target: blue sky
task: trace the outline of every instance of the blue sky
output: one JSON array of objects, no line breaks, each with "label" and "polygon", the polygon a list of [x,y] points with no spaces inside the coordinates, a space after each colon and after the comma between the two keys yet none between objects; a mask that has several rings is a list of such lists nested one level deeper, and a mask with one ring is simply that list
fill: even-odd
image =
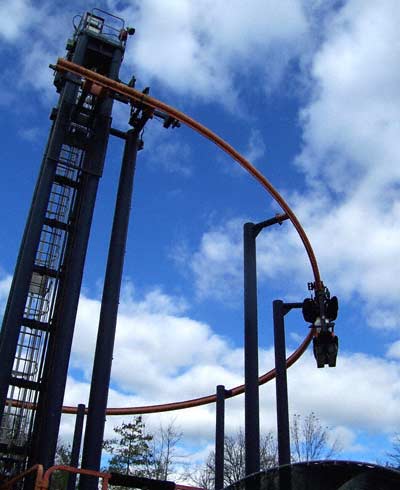
[{"label": "blue sky", "polygon": [[[382,461],[400,422],[399,262],[400,216],[399,186],[400,124],[399,44],[397,30],[400,19],[400,4],[395,0],[350,0],[342,2],[313,0],[221,1],[158,0],[86,3],[18,0],[11,2],[0,1],[0,57],[1,157],[4,175],[0,182],[2,237],[0,244],[0,295],[3,307],[49,128],[48,116],[57,99],[48,65],[64,54],[65,42],[72,32],[72,16],[96,5],[123,17],[137,32],[129,41],[120,78],[127,82],[135,73],[138,88],[151,87],[150,94],[188,113],[227,140],[265,174],[292,206],[308,233],[318,259],[323,280],[340,301],[340,315],[336,324],[341,346],[337,369],[318,370],[310,352],[289,371],[290,412],[306,414],[312,411],[342,440],[344,457],[360,460]],[[274,215],[279,209],[254,181],[218,150],[185,127],[167,131],[155,120],[146,126],[144,151],[139,153],[109,405],[122,406],[180,400],[213,392],[218,383],[231,387],[243,382],[242,225],[247,221],[261,221]],[[111,140],[99,192],[88,255],[65,403],[74,404],[86,401],[112,215],[122,148],[120,141]],[[260,372],[272,368],[271,301],[277,299],[300,301],[308,296],[307,283],[313,277],[300,241],[288,223],[263,232],[258,239],[260,338]],[[214,410],[212,406],[173,414],[185,435],[185,444],[202,454],[213,442]],[[261,419],[263,430],[275,430],[274,384],[261,388]],[[287,323],[288,350],[294,349],[307,330],[299,314],[292,312]],[[227,403],[227,431],[235,431],[243,422],[243,397]],[[125,129],[128,116],[126,107],[114,106],[114,127]],[[62,427],[64,438],[71,435],[73,420],[65,416]],[[147,423],[158,425],[160,416],[150,416]],[[108,420],[107,433],[119,420]]]}]

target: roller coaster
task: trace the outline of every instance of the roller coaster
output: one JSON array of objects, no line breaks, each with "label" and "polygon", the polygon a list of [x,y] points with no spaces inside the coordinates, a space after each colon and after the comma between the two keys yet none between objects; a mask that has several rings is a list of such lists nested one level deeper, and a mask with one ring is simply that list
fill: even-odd
[{"label": "roller coaster", "polygon": [[[290,221],[298,234],[307,254],[313,275],[313,282],[308,285],[312,296],[295,307],[302,307],[304,319],[311,327],[307,336],[286,361],[286,367],[294,365],[312,341],[318,367],[335,366],[338,345],[333,322],[337,315],[337,299],[331,297],[321,278],[316,258],[310,242],[296,215],[285,200],[264,175],[222,138],[191,117],[142,91],[136,90],[134,79],[125,84],[119,80],[119,73],[128,37],[134,34],[134,29],[127,27],[122,19],[97,8],[80,16],[72,37],[67,43],[67,55],[50,66],[55,72],[54,84],[59,94],[59,102],[51,113],[52,125],[19,253],[2,327],[0,341],[0,463],[7,480],[3,487],[8,489],[25,479],[25,488],[47,488],[51,472],[57,470],[81,473],[80,488],[86,490],[97,488],[97,477],[103,478],[103,488],[107,487],[110,476],[99,472],[105,415],[127,415],[153,413],[184,409],[217,402],[217,394],[212,394],[193,399],[147,406],[112,408],[107,405],[116,322],[136,158],[141,145],[140,134],[148,120],[154,117],[162,118],[165,127],[185,125],[213,143],[247,171],[280,206],[282,212],[274,218],[274,222]],[[77,407],[62,406],[87,247],[99,180],[102,175],[109,135],[122,139],[125,145],[107,265],[93,371],[81,468],[65,467],[54,469],[54,458],[62,413],[76,414]],[[126,132],[110,127],[113,102],[130,104],[130,130]],[[247,378],[245,384],[225,390],[225,399],[250,392]],[[274,379],[278,372],[273,369],[255,379],[257,387]],[[25,475],[36,473],[35,483]],[[153,488],[149,482],[142,488]]]}]

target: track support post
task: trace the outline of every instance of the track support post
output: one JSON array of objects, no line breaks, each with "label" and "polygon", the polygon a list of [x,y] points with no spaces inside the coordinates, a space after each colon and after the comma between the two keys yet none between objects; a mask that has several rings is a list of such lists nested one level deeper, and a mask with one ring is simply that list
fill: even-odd
[{"label": "track support post", "polygon": [[225,386],[218,384],[216,392],[216,424],[215,447],[215,490],[222,490],[224,486],[224,450],[225,428],[225,397],[226,395]]},{"label": "track support post", "polygon": [[290,464],[290,433],[289,424],[288,401],[287,383],[286,362],[286,349],[284,325],[284,303],[280,300],[275,300],[273,303],[274,341],[276,380],[276,393],[277,415],[278,451],[278,456],[279,466]]},{"label": "track support post", "polygon": [[279,470],[280,488],[289,490],[292,488],[291,483],[291,468],[288,466],[291,462],[289,414],[288,405],[287,372],[284,316],[292,309],[297,308],[302,308],[303,303],[285,303],[280,300],[274,300],[273,305],[274,339],[276,382],[277,425],[278,441],[278,462],[279,466],[285,466]]},{"label": "track support post", "polygon": [[[81,446],[85,413],[85,404],[78,404],[73,439],[70,460],[70,466],[77,468],[79,467],[79,458]],[[67,490],[74,490],[76,485],[76,473],[70,473],[68,476]]]},{"label": "track support post", "polygon": [[246,223],[243,230],[244,244],[244,334],[245,356],[245,472],[247,476],[260,470],[260,439],[259,416],[259,390],[258,379],[259,375],[258,358],[258,331],[257,308],[256,252],[256,236],[253,223]]},{"label": "track support post", "polygon": [[[139,141],[138,130],[128,130],[126,139],[116,202],[102,299],[98,332],[92,378],[82,460],[82,467],[92,470],[99,471],[100,465],[110,378],[121,284],[133,189],[137,152]],[[80,485],[80,490],[97,490],[97,477],[82,475]]]},{"label": "track support post", "polygon": [[257,301],[257,280],[256,257],[256,238],[262,229],[277,224],[281,224],[284,220],[288,219],[288,215],[279,215],[257,224],[251,223],[244,224],[243,233],[244,263],[244,340],[245,362],[245,472],[246,476],[260,471],[260,433],[259,410],[259,386],[258,347],[258,324]]}]

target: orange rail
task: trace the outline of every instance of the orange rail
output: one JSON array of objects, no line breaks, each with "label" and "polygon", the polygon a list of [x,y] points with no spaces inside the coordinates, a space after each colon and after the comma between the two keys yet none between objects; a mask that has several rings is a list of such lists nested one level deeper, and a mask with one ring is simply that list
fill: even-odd
[{"label": "orange rail", "polygon": [[[197,398],[176,402],[153,405],[141,406],[133,407],[107,408],[106,415],[130,415],[156,413],[170,411],[185,409],[210,404],[216,402],[216,395],[213,394]],[[300,345],[288,358],[286,362],[288,367],[292,366],[301,356],[306,350],[312,339],[314,334],[311,330],[307,336]],[[245,393],[245,385],[243,384],[227,390],[226,399]],[[276,373],[275,368],[271,370],[259,377],[259,385],[262,385],[272,380],[276,377]],[[77,414],[77,407],[71,406],[63,406],[63,413],[72,414]]]},{"label": "orange rail", "polygon": [[[323,287],[315,255],[305,232],[294,213],[280,194],[264,176],[230,145],[217,135],[207,128],[185,114],[156,99],[142,93],[122,83],[113,80],[61,58],[59,58],[55,70],[71,72],[113,93],[117,93],[146,106],[159,109],[193,129],[214,143],[234,159],[262,185],[283,209],[297,231],[306,249],[314,275],[316,289],[320,291]],[[126,415],[143,414],[177,410],[204,405],[216,402],[216,394],[177,402],[135,407],[107,408],[106,415]],[[292,366],[306,350],[314,335],[314,329],[312,329],[302,342],[286,361],[287,367]],[[259,385],[267,383],[276,377],[276,372],[273,368],[259,378]],[[245,392],[245,385],[240,385],[227,391],[227,399]],[[72,406],[63,406],[63,413],[73,414],[77,413],[77,408]],[[25,404],[26,408],[35,408],[35,404]],[[19,406],[18,401],[8,400],[15,406]]]},{"label": "orange rail", "polygon": [[77,468],[65,465],[57,465],[51,467],[47,469],[39,485],[35,490],[46,490],[49,488],[49,484],[51,475],[54,471],[65,471],[70,473],[81,474],[97,477],[102,479],[102,490],[108,490],[108,484],[110,477],[111,479],[111,474],[97,471],[80,468]]},{"label": "orange rail", "polygon": [[42,465],[37,464],[18,475],[4,482],[0,486],[0,490],[9,490],[13,488],[13,485],[29,475],[36,472],[35,486],[35,490],[38,490],[41,482],[43,478],[43,474],[44,470]]},{"label": "orange rail", "polygon": [[[56,471],[64,471],[69,473],[89,475],[102,479],[102,490],[108,490],[109,482],[112,474],[80,468],[77,468],[65,465],[56,465],[49,468],[44,472],[42,465],[36,464],[27,470],[0,485],[0,490],[11,490],[16,483],[32,473],[37,473],[35,481],[34,490],[48,490],[52,473]],[[175,490],[206,490],[202,488],[184,485],[175,483]]]},{"label": "orange rail", "polygon": [[320,290],[322,286],[319,270],[316,258],[310,242],[303,228],[295,214],[286,201],[262,173],[257,169],[234,148],[211,130],[184,113],[156,99],[122,83],[116,81],[62,58],[59,58],[55,67],[56,70],[70,72],[80,76],[91,82],[112,92],[122,95],[135,102],[164,112],[183,123],[214,143],[241,165],[244,169],[258,181],[267,191],[281,207],[283,211],[287,214],[299,235],[307,252],[314,275],[316,289]]}]

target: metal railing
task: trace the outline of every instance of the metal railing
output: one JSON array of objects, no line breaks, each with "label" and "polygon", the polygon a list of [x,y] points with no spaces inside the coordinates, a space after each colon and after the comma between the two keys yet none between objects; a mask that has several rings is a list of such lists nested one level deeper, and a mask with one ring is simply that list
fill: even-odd
[{"label": "metal railing", "polygon": [[[56,471],[62,471],[74,474],[81,474],[103,479],[102,480],[101,490],[108,490],[109,481],[111,477],[111,474],[107,473],[64,465],[56,465],[49,468],[45,471],[42,465],[38,464],[5,482],[0,485],[0,490],[12,490],[16,485],[21,483],[26,477],[36,472],[36,476],[34,486],[34,490],[48,490],[50,483],[51,475]],[[204,490],[203,488],[184,485],[182,484],[175,484],[175,490]]]}]

